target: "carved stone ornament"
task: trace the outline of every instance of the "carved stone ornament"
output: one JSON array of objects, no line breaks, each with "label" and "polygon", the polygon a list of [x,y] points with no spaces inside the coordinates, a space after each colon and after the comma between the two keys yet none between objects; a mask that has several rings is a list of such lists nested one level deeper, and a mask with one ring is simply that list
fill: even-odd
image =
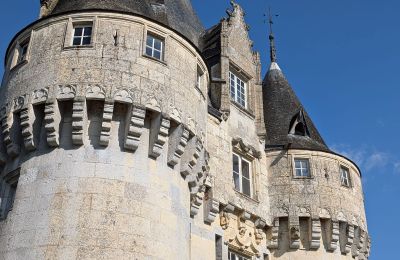
[{"label": "carved stone ornament", "polygon": [[118,102],[123,103],[131,104],[133,101],[132,97],[128,90],[124,89],[120,89],[122,90],[117,90],[114,95],[114,101]]},{"label": "carved stone ornament", "polygon": [[76,95],[76,92],[77,86],[73,85],[60,85],[58,88],[58,92],[57,99],[60,100],[67,100],[74,99]]},{"label": "carved stone ornament", "polygon": [[48,98],[48,93],[49,89],[47,88],[42,88],[44,89],[35,90],[33,91],[32,98],[32,103],[35,104],[40,104],[45,103]]},{"label": "carved stone ornament", "polygon": [[104,88],[102,86],[98,85],[89,85],[86,90],[86,97],[87,99],[98,100],[104,100],[106,96],[106,92]]},{"label": "carved stone ornament", "polygon": [[260,159],[261,157],[261,152],[256,150],[257,149],[250,145],[245,143],[242,138],[238,137],[232,139],[232,143],[233,147],[241,152],[241,153],[250,155],[251,156]]}]

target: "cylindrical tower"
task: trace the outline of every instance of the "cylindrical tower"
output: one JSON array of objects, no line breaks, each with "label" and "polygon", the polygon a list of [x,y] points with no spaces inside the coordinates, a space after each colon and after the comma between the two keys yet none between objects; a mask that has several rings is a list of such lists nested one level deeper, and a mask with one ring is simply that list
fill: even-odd
[{"label": "cylindrical tower", "polygon": [[273,259],[368,259],[370,242],[367,230],[360,170],[357,165],[348,159],[331,151],[326,145],[312,121],[304,109],[282,72],[277,63],[273,61],[264,81],[264,108],[267,134],[266,143],[266,156],[269,167],[268,178],[268,187],[273,223],[269,234],[271,241],[269,247]]},{"label": "cylindrical tower", "polygon": [[203,30],[188,0],[172,1],[107,1],[55,0],[42,2],[41,19],[28,26],[15,36],[8,49],[5,62],[6,66],[1,92],[2,147],[0,161],[2,166],[1,185],[0,259],[73,259],[77,258],[108,259],[189,259],[190,247],[190,216],[197,213],[196,195],[201,189],[207,174],[207,154],[204,147],[206,129],[208,70],[198,50],[199,35]]}]

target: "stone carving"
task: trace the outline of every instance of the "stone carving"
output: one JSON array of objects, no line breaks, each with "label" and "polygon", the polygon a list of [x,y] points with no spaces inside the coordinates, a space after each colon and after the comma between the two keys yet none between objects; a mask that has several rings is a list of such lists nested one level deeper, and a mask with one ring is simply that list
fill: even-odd
[{"label": "stone carving", "polygon": [[74,99],[76,95],[76,91],[77,87],[76,85],[61,85],[59,86],[58,87],[58,92],[57,99],[60,100],[67,100]]},{"label": "stone carving", "polygon": [[347,220],[345,216],[342,212],[339,212],[337,215],[337,220],[341,222],[347,222]]},{"label": "stone carving", "polygon": [[84,129],[84,123],[86,107],[86,102],[85,98],[81,97],[79,97],[74,100],[73,104],[72,113],[72,141],[74,145],[83,145]]},{"label": "stone carving", "polygon": [[36,149],[36,146],[33,135],[33,126],[35,119],[35,113],[34,113],[32,105],[26,105],[20,112],[20,118],[22,135],[24,142],[24,146],[26,150],[31,151]]},{"label": "stone carving", "polygon": [[14,99],[13,104],[13,108],[14,112],[18,112],[26,105],[27,99],[26,95],[22,95],[24,96],[20,96]]},{"label": "stone carving", "polygon": [[147,109],[157,112],[161,113],[161,107],[157,99],[153,97],[151,98],[147,101],[145,106],[146,106]]},{"label": "stone carving", "polygon": [[311,208],[309,206],[306,206],[302,207],[297,207],[297,216],[300,217],[310,217],[311,215]]},{"label": "stone carving", "polygon": [[216,201],[218,200],[212,198],[212,190],[211,190],[207,193],[206,194],[204,200],[205,200],[204,211],[204,221],[209,224],[211,224],[214,222],[217,215],[219,211],[219,201]]},{"label": "stone carving", "polygon": [[49,90],[48,88],[42,88],[44,89],[35,90],[33,91],[32,98],[32,104],[40,104],[45,103],[48,98],[48,94]]},{"label": "stone carving", "polygon": [[313,249],[317,249],[320,247],[321,233],[321,224],[320,219],[316,218],[318,219],[312,219],[311,222],[311,237],[310,248]]},{"label": "stone carving", "polygon": [[170,108],[170,112],[169,112],[171,120],[172,120],[178,123],[179,125],[182,121],[182,112],[180,111],[176,108],[171,106]]},{"label": "stone carving", "polygon": [[144,130],[144,123],[146,112],[147,111],[143,108],[135,106],[134,105],[131,109],[131,113],[128,113],[128,117],[126,121],[127,122],[126,126],[127,128],[126,130],[124,147],[126,149],[134,152],[139,147],[140,141],[141,136]]},{"label": "stone carving", "polygon": [[225,209],[220,213],[221,219],[221,227],[225,230],[224,235],[225,241],[228,246],[233,248],[237,248],[241,251],[247,254],[259,257],[262,250],[263,241],[266,241],[266,237],[265,233],[263,229],[264,225],[259,221],[258,217],[256,221],[253,221],[254,217],[250,213],[238,208],[234,208],[234,210],[229,211]]},{"label": "stone carving", "polygon": [[117,90],[114,95],[114,101],[117,102],[130,104],[134,101],[133,100],[128,90],[124,89],[120,89],[122,90]]},{"label": "stone carving", "polygon": [[150,156],[154,158],[158,158],[161,154],[163,149],[163,147],[167,140],[170,126],[170,120],[161,114],[159,114],[152,120],[151,125],[150,135],[149,156]]},{"label": "stone carving", "polygon": [[173,130],[169,139],[168,156],[168,164],[172,167],[174,167],[179,161],[185,150],[189,137],[189,132],[182,124],[180,125],[179,125]]},{"label": "stone carving", "polygon": [[104,88],[102,86],[98,85],[89,85],[86,90],[86,98],[90,100],[104,100],[106,96],[106,92]]},{"label": "stone carving", "polygon": [[48,99],[45,106],[45,117],[44,119],[46,132],[47,134],[47,142],[50,147],[55,147],[59,146],[59,127],[61,119],[60,111],[58,105],[58,101],[55,99]]},{"label": "stone carving", "polygon": [[202,192],[200,192],[191,196],[191,204],[190,213],[191,217],[197,215],[201,205],[202,205],[203,199]]},{"label": "stone carving", "polygon": [[329,210],[324,208],[320,208],[319,211],[319,217],[322,219],[329,219],[331,218],[331,214]]},{"label": "stone carving", "polygon": [[99,144],[102,146],[108,146],[110,138],[112,122],[113,113],[114,109],[114,105],[113,101],[107,99],[104,103],[103,116],[102,127],[101,131]]},{"label": "stone carving", "polygon": [[235,149],[245,154],[248,154],[255,158],[261,158],[261,152],[256,150],[254,147],[245,143],[242,138],[238,137],[232,139],[232,144]]}]

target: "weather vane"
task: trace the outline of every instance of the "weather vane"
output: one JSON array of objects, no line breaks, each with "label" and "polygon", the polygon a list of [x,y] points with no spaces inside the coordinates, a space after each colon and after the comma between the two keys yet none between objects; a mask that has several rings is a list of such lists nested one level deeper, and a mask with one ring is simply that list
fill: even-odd
[{"label": "weather vane", "polygon": [[[269,6],[268,18],[269,28],[269,32],[270,50],[270,56],[271,62],[276,62],[277,60],[276,54],[276,50],[273,31],[273,16],[277,17],[279,16],[278,14],[274,15],[272,15],[271,9]],[[266,23],[267,22],[267,18],[263,21]],[[265,17],[268,15],[264,14],[264,18]]]}]

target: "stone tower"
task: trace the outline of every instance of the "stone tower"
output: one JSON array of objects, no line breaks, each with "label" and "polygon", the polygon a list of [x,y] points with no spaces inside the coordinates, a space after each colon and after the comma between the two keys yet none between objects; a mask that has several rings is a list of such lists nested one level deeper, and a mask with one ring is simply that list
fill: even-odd
[{"label": "stone tower", "polygon": [[262,82],[260,56],[253,50],[242,8],[233,1],[227,17],[211,28],[204,29],[188,0],[41,0],[40,19],[29,25],[16,35],[8,47],[0,96],[1,137],[0,142],[0,259],[216,259],[220,260],[297,259],[368,259],[370,245],[365,216],[360,170],[353,162],[328,148],[273,57],[268,73]]}]

